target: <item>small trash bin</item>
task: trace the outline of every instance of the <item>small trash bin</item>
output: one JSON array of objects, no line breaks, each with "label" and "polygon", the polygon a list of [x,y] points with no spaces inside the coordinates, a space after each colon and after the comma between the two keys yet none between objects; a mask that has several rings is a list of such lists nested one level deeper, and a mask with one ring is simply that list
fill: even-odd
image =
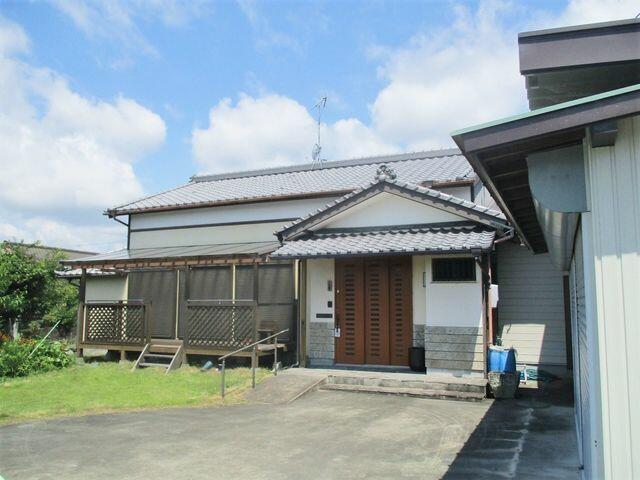
[{"label": "small trash bin", "polygon": [[426,368],[425,361],[425,351],[424,347],[409,347],[409,365],[412,371],[421,372],[425,372]]}]

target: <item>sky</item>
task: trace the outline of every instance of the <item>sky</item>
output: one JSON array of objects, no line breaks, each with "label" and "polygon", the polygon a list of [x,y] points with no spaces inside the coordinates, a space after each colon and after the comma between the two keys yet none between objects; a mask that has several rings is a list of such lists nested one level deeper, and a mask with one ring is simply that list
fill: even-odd
[{"label": "sky", "polygon": [[127,228],[103,216],[104,209],[186,183],[193,174],[230,171],[309,162],[317,133],[317,102],[328,97],[321,119],[322,159],[332,160],[452,146],[450,131],[527,110],[524,82],[518,71],[517,32],[634,17],[640,12],[639,0],[536,0],[310,1],[109,0],[0,0],[0,238],[98,252],[124,248]]}]

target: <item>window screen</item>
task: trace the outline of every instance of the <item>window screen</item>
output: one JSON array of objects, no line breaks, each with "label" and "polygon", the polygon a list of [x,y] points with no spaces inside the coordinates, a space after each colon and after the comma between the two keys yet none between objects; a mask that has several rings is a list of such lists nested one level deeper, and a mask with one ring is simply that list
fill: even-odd
[{"label": "window screen", "polygon": [[443,259],[432,259],[432,281],[437,282],[476,281],[476,275],[475,260],[472,258],[445,258]]}]

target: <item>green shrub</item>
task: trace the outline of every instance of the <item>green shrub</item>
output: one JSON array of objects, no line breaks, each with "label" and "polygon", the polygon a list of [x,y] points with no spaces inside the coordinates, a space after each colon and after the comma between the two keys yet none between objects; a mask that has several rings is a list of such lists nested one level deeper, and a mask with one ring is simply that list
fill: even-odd
[{"label": "green shrub", "polygon": [[43,342],[33,354],[29,357],[30,354],[38,343],[36,340],[16,341],[15,340],[3,342],[0,346],[0,377],[14,377],[25,376],[30,374],[50,371],[67,367],[72,363],[73,358],[67,346],[60,342],[53,342],[47,341]]}]

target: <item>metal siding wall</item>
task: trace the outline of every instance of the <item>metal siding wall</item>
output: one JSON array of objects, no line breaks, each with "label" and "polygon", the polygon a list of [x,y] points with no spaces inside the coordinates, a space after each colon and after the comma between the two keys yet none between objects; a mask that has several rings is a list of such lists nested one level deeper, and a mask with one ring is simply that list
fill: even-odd
[{"label": "metal siding wall", "polygon": [[574,390],[576,409],[576,422],[581,449],[581,455],[585,472],[591,472],[591,450],[592,438],[590,424],[591,407],[589,397],[591,368],[589,368],[590,358],[587,314],[586,309],[584,263],[582,243],[583,239],[581,228],[579,228],[576,237],[574,255],[571,265],[570,278],[571,302],[571,311],[575,342],[574,355],[574,377],[575,381]]},{"label": "metal siding wall", "polygon": [[502,339],[503,345],[516,347],[518,363],[566,366],[565,326],[564,311],[563,280],[562,273],[553,267],[547,254],[534,255],[524,247],[508,242],[497,247],[499,286],[499,301],[498,306],[499,318],[498,334]]},{"label": "metal siding wall", "polygon": [[640,363],[640,349],[637,344],[640,334],[640,253],[640,116],[618,121],[618,135],[614,147],[588,148],[587,163],[589,200],[593,227],[583,234],[591,236],[594,284],[593,291],[586,294],[594,296],[598,355],[593,366],[599,370],[601,387],[599,399],[603,413],[594,420],[602,423],[603,472],[607,478],[640,478],[640,456],[637,451],[640,440],[640,410],[635,405],[640,395],[640,376],[634,373]]}]

